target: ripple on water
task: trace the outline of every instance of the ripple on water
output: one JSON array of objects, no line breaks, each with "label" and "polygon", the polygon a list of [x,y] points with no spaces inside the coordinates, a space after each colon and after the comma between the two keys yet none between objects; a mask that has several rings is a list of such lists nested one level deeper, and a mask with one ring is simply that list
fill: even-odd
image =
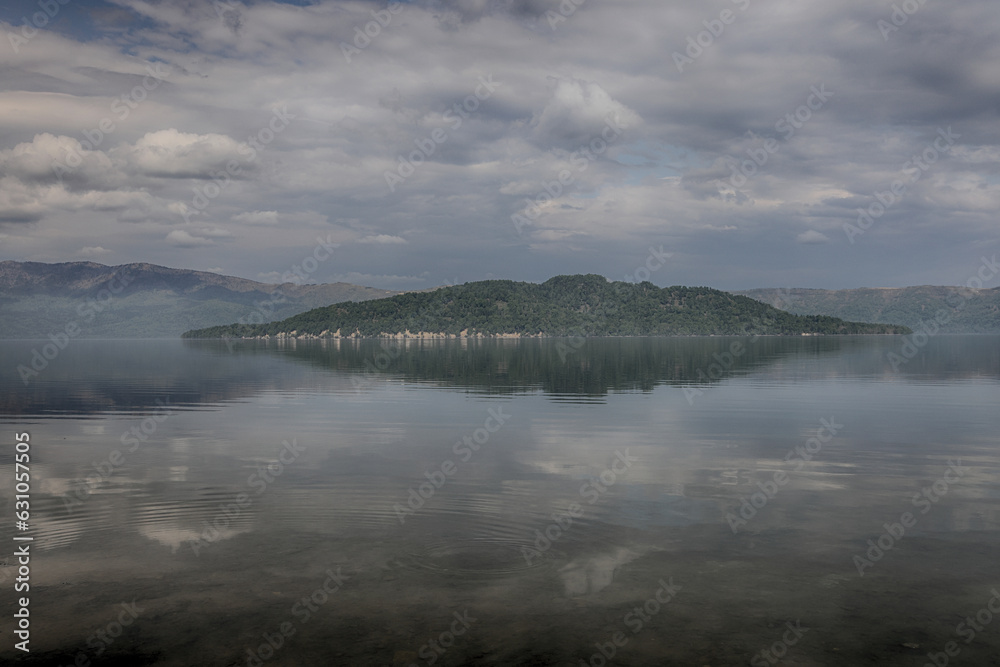
[{"label": "ripple on water", "polygon": [[422,545],[399,560],[404,567],[446,575],[473,578],[511,575],[538,568],[551,568],[559,555],[551,552],[537,553],[529,542],[519,542],[491,539],[466,539],[462,540],[441,540]]},{"label": "ripple on water", "polygon": [[238,512],[233,511],[235,492],[224,488],[200,488],[169,498],[151,495],[147,490],[128,485],[114,486],[109,485],[93,490],[81,498],[73,497],[65,503],[53,498],[47,506],[49,511],[34,522],[37,532],[36,546],[42,550],[63,548],[87,536],[98,536],[105,541],[125,540],[127,535],[136,533],[176,551],[187,542],[208,539],[212,542],[224,540],[254,529],[257,522],[257,509],[252,506],[239,508]]}]

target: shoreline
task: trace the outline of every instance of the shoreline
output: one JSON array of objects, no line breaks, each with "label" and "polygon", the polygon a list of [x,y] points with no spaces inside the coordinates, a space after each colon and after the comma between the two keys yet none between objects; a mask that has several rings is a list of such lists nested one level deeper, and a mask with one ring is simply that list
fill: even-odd
[{"label": "shoreline", "polygon": [[494,334],[475,333],[471,334],[453,334],[422,332],[402,334],[361,335],[356,332],[348,335],[298,334],[294,331],[289,333],[282,332],[274,335],[250,336],[181,336],[185,340],[248,341],[280,341],[333,340],[337,341],[350,340],[470,340],[567,339],[596,338],[604,339],[621,338],[717,338],[728,337],[749,338],[762,337],[785,338],[840,337],[859,336],[906,336],[910,333],[815,333],[811,332],[787,334],[773,333],[761,334],[739,333],[687,334],[590,335],[568,334],[559,335],[510,333]]}]

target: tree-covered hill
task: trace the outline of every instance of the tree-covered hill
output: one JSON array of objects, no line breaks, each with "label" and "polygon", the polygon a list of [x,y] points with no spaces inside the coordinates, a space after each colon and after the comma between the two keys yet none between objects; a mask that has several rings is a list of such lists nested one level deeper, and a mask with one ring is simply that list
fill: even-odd
[{"label": "tree-covered hill", "polygon": [[311,310],[283,320],[257,325],[234,324],[187,331],[185,338],[354,336],[419,335],[452,336],[576,336],[740,335],[745,334],[780,335],[817,334],[897,334],[910,332],[902,326],[848,322],[833,317],[793,315],[752,299],[704,287],[658,287],[650,283],[608,282],[602,275],[560,275],[540,284],[501,280],[479,281],[422,293],[410,293],[358,303],[346,302]]},{"label": "tree-covered hill", "polygon": [[756,299],[795,314],[806,315],[825,315],[859,321],[882,323],[897,323],[916,329],[922,328],[924,322],[936,321],[942,333],[1000,333],[1000,288],[984,289],[938,286],[917,286],[901,288],[870,288],[835,290],[805,289],[760,289],[732,292]]}]

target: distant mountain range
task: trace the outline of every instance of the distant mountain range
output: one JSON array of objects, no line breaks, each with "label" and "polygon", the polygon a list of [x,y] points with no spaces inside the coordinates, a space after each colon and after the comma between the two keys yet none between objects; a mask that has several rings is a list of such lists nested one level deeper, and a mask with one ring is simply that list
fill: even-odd
[{"label": "distant mountain range", "polygon": [[[279,322],[311,310],[348,301],[359,302],[396,296],[405,293],[342,283],[310,285],[270,284],[208,272],[169,268],[146,263],[107,266],[91,262],[49,263],[2,261],[0,265],[0,338],[44,338],[77,324],[80,338],[175,337],[186,331],[236,323],[247,324]],[[915,330],[944,310],[949,318],[940,331],[950,333],[1000,333],[1000,289],[923,286],[919,287],[834,290],[802,289],[758,289],[732,292],[798,315],[822,315],[850,321],[902,325]],[[564,323],[593,324],[594,309],[588,310],[591,319],[568,316]],[[479,319],[479,326],[509,324],[510,320],[495,319]],[[488,281],[509,290],[511,285],[527,285],[510,281]],[[520,324],[538,326],[546,321],[525,319]],[[580,308],[593,307],[581,302]]]},{"label": "distant mountain range", "polygon": [[262,322],[286,318],[313,308],[340,302],[382,298],[402,293],[344,283],[306,285],[265,283],[207,272],[177,269],[143,263],[107,266],[91,262],[49,263],[2,261],[0,265],[0,338],[43,338],[64,330],[74,322],[79,328],[79,338],[177,337],[186,330],[229,322]]},{"label": "distant mountain range", "polygon": [[731,292],[758,300],[795,314],[808,315],[821,314],[855,321],[902,324],[917,331],[922,322],[931,322],[940,315],[944,323],[940,325],[940,333],[1000,333],[1000,288],[988,289],[973,289],[961,287],[918,286],[901,288],[870,288],[835,290],[805,289],[757,289]]},{"label": "distant mountain range", "polygon": [[185,338],[253,338],[376,337],[380,336],[433,337],[610,336],[864,334],[908,333],[907,329],[886,324],[863,324],[822,316],[795,316],[755,300],[704,287],[658,287],[650,283],[609,282],[604,276],[592,274],[556,276],[541,284],[503,280],[478,281],[422,293],[410,293],[357,303],[341,303],[311,310],[280,321],[252,326],[242,325],[216,326],[184,333]]}]

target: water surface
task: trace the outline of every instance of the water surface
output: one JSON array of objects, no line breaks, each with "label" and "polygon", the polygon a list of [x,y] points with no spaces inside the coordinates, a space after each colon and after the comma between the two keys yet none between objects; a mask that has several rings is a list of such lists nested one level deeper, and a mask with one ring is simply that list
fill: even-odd
[{"label": "water surface", "polygon": [[[899,362],[905,339],[896,337],[732,338],[376,342],[74,341],[25,384],[17,371],[45,341],[0,342],[0,487],[3,535],[14,536],[13,433],[27,430],[32,441],[32,664],[72,664],[81,654],[98,665],[488,665],[704,665],[777,664],[814,665],[921,665],[955,641],[953,664],[998,664],[1000,634],[989,611],[979,616],[980,632],[960,623],[987,607],[1000,585],[1000,451],[1000,336],[940,336]],[[3,620],[0,659],[26,659],[11,647],[11,621]],[[0,571],[8,592],[17,574],[9,556]],[[5,620],[15,612],[11,592],[2,597]]]}]

